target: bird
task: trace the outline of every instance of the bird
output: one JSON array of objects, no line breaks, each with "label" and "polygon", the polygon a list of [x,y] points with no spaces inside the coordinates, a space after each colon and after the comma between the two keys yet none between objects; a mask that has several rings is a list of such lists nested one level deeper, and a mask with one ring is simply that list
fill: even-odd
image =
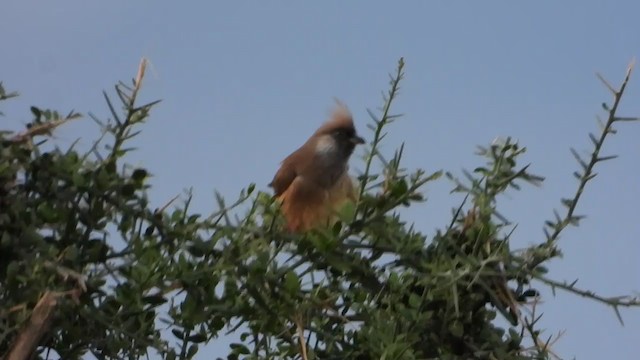
[{"label": "bird", "polygon": [[353,181],[349,175],[348,162],[357,145],[364,144],[365,140],[356,131],[351,113],[344,103],[336,100],[336,106],[331,115],[300,147],[284,159],[269,185],[274,190],[274,195],[279,202],[281,211],[285,219],[287,228],[290,232],[299,233],[324,226],[329,226],[336,211],[348,200],[355,201],[356,197]]}]

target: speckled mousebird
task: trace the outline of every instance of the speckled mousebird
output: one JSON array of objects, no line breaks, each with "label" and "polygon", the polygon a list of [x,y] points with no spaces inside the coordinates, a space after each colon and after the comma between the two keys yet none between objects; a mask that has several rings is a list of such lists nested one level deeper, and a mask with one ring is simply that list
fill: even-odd
[{"label": "speckled mousebird", "polygon": [[357,134],[351,113],[343,103],[337,101],[337,105],[330,118],[311,135],[305,143],[283,160],[280,167],[269,185],[274,191],[276,197],[281,203],[281,210],[286,220],[289,231],[296,232],[303,232],[321,226],[329,225],[334,211],[347,200],[355,200],[355,194],[352,180],[348,173],[348,162],[356,146],[364,143],[364,139]]}]

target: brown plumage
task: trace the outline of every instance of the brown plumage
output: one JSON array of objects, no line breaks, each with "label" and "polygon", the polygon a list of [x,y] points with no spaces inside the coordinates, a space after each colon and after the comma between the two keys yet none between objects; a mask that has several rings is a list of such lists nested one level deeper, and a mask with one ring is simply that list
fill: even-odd
[{"label": "brown plumage", "polygon": [[299,148],[282,161],[281,166],[269,185],[274,189],[275,195],[281,203],[281,210],[287,222],[287,226],[290,231],[297,232],[306,231],[315,227],[328,225],[336,208],[342,204],[348,199],[355,199],[352,180],[348,174],[348,161],[356,145],[364,143],[363,139],[357,135],[351,113],[343,104],[339,102],[330,119],[326,122]]}]

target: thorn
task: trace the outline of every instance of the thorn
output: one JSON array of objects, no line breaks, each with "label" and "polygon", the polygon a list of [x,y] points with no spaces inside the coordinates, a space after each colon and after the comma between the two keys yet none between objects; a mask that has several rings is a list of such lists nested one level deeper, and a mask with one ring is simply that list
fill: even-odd
[{"label": "thorn", "polygon": [[620,322],[621,325],[624,326],[624,322],[617,306],[613,306],[614,310],[615,313],[617,317]]},{"label": "thorn", "polygon": [[615,95],[617,92],[613,87],[600,73],[596,73],[596,75],[601,82]]},{"label": "thorn", "polygon": [[586,163],[577,152],[574,148],[570,148],[570,150],[575,159],[577,160],[582,167],[583,169],[587,169],[587,167],[588,167]]},{"label": "thorn", "polygon": [[605,161],[617,158],[619,156],[617,155],[610,155],[612,156],[608,156],[598,157],[596,161],[601,162],[601,161]]},{"label": "thorn", "polygon": [[171,199],[164,205],[159,209],[158,208],[157,213],[160,213],[165,211],[174,201],[178,199],[180,195],[176,195]]},{"label": "thorn", "polygon": [[640,117],[616,117],[615,116],[614,121],[639,121],[640,119]]},{"label": "thorn", "polygon": [[626,77],[628,78],[631,74],[635,65],[635,57],[633,57],[628,66],[627,69]]}]

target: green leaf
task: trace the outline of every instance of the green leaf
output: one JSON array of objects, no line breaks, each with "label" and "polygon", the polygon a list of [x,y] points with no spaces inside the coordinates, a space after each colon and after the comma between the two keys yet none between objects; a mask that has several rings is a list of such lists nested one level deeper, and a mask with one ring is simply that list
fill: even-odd
[{"label": "green leaf", "polygon": [[8,264],[8,265],[6,269],[6,275],[9,279],[13,278],[17,276],[20,269],[20,265],[18,261],[13,261]]},{"label": "green leaf", "polygon": [[148,175],[148,174],[147,170],[140,168],[134,170],[131,176],[132,180],[139,182],[143,181]]},{"label": "green leaf", "polygon": [[142,299],[143,302],[154,306],[154,307],[165,303],[168,300],[161,294],[156,294],[152,295],[144,296]]},{"label": "green leaf", "polygon": [[201,343],[206,341],[207,339],[207,335],[202,333],[197,333],[187,337],[187,341],[193,342],[196,343]]},{"label": "green leaf", "polygon": [[115,161],[111,160],[112,161],[108,161],[104,166],[104,168],[108,174],[115,174],[117,169],[117,167]]},{"label": "green leaf", "polygon": [[401,286],[400,281],[400,279],[397,273],[396,272],[392,272],[389,277],[388,282],[390,287],[392,291],[396,291],[398,287],[400,287]]},{"label": "green leaf", "polygon": [[300,290],[300,281],[298,276],[293,270],[289,270],[286,274],[285,277],[284,288],[291,294],[297,294]]},{"label": "green leaf", "polygon": [[194,357],[197,353],[199,348],[197,344],[192,344],[189,348],[187,352],[187,356],[189,359]]},{"label": "green leaf", "polygon": [[128,198],[132,197],[135,194],[136,188],[137,187],[130,183],[127,183],[121,187],[120,194],[125,197]]},{"label": "green leaf", "polygon": [[171,330],[174,336],[180,340],[182,340],[184,339],[184,335],[183,331],[182,331],[178,329],[173,329]]},{"label": "green leaf", "polygon": [[391,194],[396,197],[400,197],[407,193],[408,189],[408,186],[407,181],[403,178],[401,178],[394,182],[391,190]]},{"label": "green leaf", "polygon": [[218,316],[214,316],[211,320],[210,324],[209,322],[210,329],[217,333],[220,330],[225,326],[225,321],[222,317]]},{"label": "green leaf", "polygon": [[230,343],[230,348],[233,349],[233,353],[236,354],[241,354],[245,355],[250,353],[250,351],[245,345],[237,343],[232,343],[231,345]]},{"label": "green leaf", "polygon": [[461,322],[457,320],[454,320],[449,326],[449,330],[452,335],[458,338],[461,338],[464,334],[464,328]]},{"label": "green leaf", "polygon": [[31,105],[30,110],[34,116],[38,119],[40,118],[42,114],[40,109],[34,106],[32,106]]},{"label": "green leaf", "polygon": [[347,224],[352,221],[355,215],[356,209],[356,204],[352,201],[345,201],[338,211],[338,217],[343,223],[347,223]]},{"label": "green leaf", "polygon": [[72,176],[72,181],[74,186],[80,188],[85,187],[87,182],[84,175],[79,172],[74,172]]},{"label": "green leaf", "polygon": [[409,296],[409,303],[410,307],[415,309],[419,308],[422,303],[422,301],[421,297],[414,293],[411,293]]}]

